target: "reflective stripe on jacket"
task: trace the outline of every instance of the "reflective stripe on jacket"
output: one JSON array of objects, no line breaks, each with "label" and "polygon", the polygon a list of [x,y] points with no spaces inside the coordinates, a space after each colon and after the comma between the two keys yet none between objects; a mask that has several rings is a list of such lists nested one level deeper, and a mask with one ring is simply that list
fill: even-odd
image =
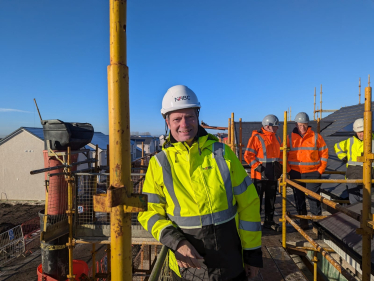
[{"label": "reflective stripe on jacket", "polygon": [[[196,233],[195,237],[204,237],[200,230],[207,226],[217,226],[216,232],[224,224],[235,219],[237,228],[234,232],[238,233],[243,250],[250,252],[261,248],[261,222],[259,210],[259,199],[255,188],[235,154],[224,144],[217,142],[217,138],[208,134],[202,137],[190,147],[185,143],[178,142],[165,145],[162,152],[151,158],[143,188],[143,193],[148,195],[148,211],[139,213],[138,219],[142,226],[159,241],[174,251],[181,240],[186,239],[191,232]],[[173,253],[169,252],[171,268],[180,276],[179,270]],[[227,270],[238,265],[227,264]],[[226,256],[230,257],[230,253],[217,253]],[[231,238],[227,236],[226,243],[230,243]],[[198,150],[198,145],[201,149],[201,156]],[[237,246],[232,252],[238,252]]]},{"label": "reflective stripe on jacket", "polygon": [[298,133],[298,129],[296,127],[287,137],[287,145],[290,149],[287,153],[287,169],[288,173],[291,169],[302,173],[307,173],[317,171],[321,174],[325,171],[327,165],[328,155],[328,149],[326,144],[322,136],[312,131],[311,127],[308,127],[307,131],[303,137]]},{"label": "reflective stripe on jacket", "polygon": [[282,161],[282,157],[280,149],[280,144],[281,142],[278,136],[274,133],[269,132],[261,128],[261,130],[255,131],[252,132],[252,135],[248,142],[246,150],[244,154],[244,158],[247,163],[251,166],[251,178],[262,180],[261,173],[254,170],[261,164],[270,163],[277,161],[281,163]]},{"label": "reflective stripe on jacket", "polygon": [[[363,141],[360,140],[357,136],[353,136],[334,145],[335,153],[337,154],[338,158],[342,160],[346,157],[347,157],[347,168],[349,165],[358,166],[363,166],[362,162],[357,161],[357,158],[363,154],[364,147],[363,146]],[[373,137],[371,138],[374,138],[374,134]]]}]

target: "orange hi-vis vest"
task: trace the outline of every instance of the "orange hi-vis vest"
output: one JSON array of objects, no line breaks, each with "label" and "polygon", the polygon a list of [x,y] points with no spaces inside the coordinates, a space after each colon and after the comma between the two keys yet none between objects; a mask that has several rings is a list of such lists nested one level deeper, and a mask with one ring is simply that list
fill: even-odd
[{"label": "orange hi-vis vest", "polygon": [[287,173],[292,169],[301,173],[307,173],[317,171],[321,174],[325,171],[327,165],[328,155],[328,149],[324,140],[321,135],[312,131],[311,127],[308,127],[307,131],[303,137],[299,134],[297,127],[287,136],[287,147],[291,149],[287,153]]},{"label": "orange hi-vis vest", "polygon": [[275,135],[275,133],[269,132],[261,128],[261,130],[252,131],[252,135],[248,142],[248,144],[244,156],[245,161],[251,166],[251,178],[261,180],[261,173],[254,170],[261,164],[268,163],[277,161],[282,162],[280,147],[281,142],[278,136]]}]

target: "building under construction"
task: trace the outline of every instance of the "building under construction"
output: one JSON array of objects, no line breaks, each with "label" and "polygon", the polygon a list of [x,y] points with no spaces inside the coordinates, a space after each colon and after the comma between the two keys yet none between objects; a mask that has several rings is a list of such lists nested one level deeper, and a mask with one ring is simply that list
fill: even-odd
[{"label": "building under construction", "polygon": [[[109,143],[106,149],[107,161],[99,161],[99,147],[89,149],[85,146],[91,142],[95,130],[87,123],[68,123],[57,120],[41,120],[44,132],[44,166],[28,172],[32,174],[44,174],[45,206],[39,213],[36,220],[28,221],[5,230],[0,235],[0,280],[70,280],[110,280],[117,281],[140,280],[144,281],[173,280],[168,263],[168,248],[155,239],[138,224],[137,213],[147,210],[147,196],[141,193],[149,161],[158,152],[143,155],[138,159],[131,162],[131,139],[129,125],[129,81],[126,54],[126,2],[110,0],[110,63],[108,73]],[[322,179],[302,180],[291,180],[287,178],[286,165],[283,165],[283,175],[279,183],[279,191],[276,202],[276,219],[282,224],[282,232],[278,234],[269,230],[263,230],[262,247],[264,266],[255,280],[371,280],[374,275],[372,268],[372,237],[374,222],[371,206],[372,164],[374,158],[372,143],[372,90],[369,77],[368,85],[365,89],[365,103],[335,110],[322,110],[322,102],[319,109],[313,109],[320,114],[309,125],[323,136],[329,149],[328,166]],[[360,159],[364,168],[362,179],[352,180],[345,179],[345,165],[334,155],[334,144],[352,135],[352,122],[359,117],[364,117],[364,152]],[[236,122],[233,113],[226,127],[202,125],[208,129],[221,129],[227,131],[227,137],[223,140],[237,155],[244,167],[249,168],[242,160],[243,152],[251,132],[261,126],[260,122]],[[324,204],[324,210],[321,216],[298,215],[296,211],[291,188],[296,188]],[[287,163],[287,136],[295,126],[286,110],[278,134],[282,138],[283,163]],[[362,203],[350,205],[345,190],[346,183],[364,184]],[[319,195],[301,186],[300,182],[322,183],[322,191]],[[303,231],[295,219],[314,220],[313,229]],[[321,119],[323,112],[333,113]],[[87,165],[85,169],[76,169],[81,164]]]}]

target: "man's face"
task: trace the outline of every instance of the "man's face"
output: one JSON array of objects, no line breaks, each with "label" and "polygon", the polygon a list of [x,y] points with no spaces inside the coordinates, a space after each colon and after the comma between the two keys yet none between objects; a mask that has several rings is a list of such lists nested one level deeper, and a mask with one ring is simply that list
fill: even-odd
[{"label": "man's face", "polygon": [[170,113],[166,121],[172,135],[176,141],[181,142],[186,142],[191,146],[192,142],[198,131],[198,119],[196,115],[196,109],[182,109]]},{"label": "man's face", "polygon": [[269,132],[276,133],[278,129],[278,126],[270,126],[268,125],[264,127],[265,130]]},{"label": "man's face", "polygon": [[361,132],[357,132],[357,135],[360,140],[363,140],[364,136],[364,132],[363,131]]},{"label": "man's face", "polygon": [[307,131],[308,127],[308,123],[297,123],[297,127],[301,135],[304,135]]}]

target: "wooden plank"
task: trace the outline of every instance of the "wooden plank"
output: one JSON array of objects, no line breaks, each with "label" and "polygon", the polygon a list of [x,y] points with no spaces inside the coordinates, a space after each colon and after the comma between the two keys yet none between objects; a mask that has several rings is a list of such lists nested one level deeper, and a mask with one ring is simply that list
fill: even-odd
[{"label": "wooden plank", "polygon": [[266,247],[271,256],[283,277],[285,281],[308,281],[288,254],[282,247]]},{"label": "wooden plank", "polygon": [[262,246],[263,260],[263,268],[259,270],[262,277],[264,281],[283,281],[284,279],[279,270],[273,259],[265,246]]}]

